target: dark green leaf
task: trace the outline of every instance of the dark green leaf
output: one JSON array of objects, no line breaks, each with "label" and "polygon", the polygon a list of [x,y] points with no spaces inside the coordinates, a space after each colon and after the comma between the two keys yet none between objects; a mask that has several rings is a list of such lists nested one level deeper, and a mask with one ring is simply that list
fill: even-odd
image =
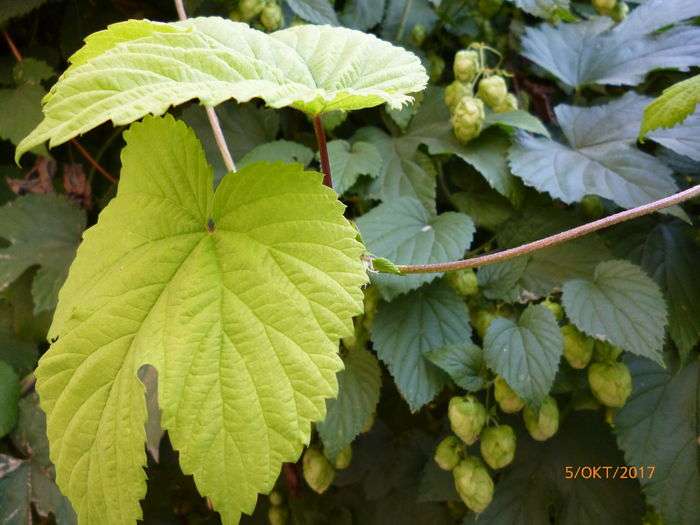
[{"label": "dark green leaf", "polygon": [[4,361],[0,361],[0,438],[8,434],[14,427],[16,423],[18,412],[17,405],[20,395],[20,389],[19,378],[13,368]]},{"label": "dark green leaf", "polygon": [[458,345],[454,344],[426,352],[425,355],[430,361],[445,371],[458,386],[468,391],[479,391],[484,385],[484,380],[482,376],[484,365],[483,352],[479,347],[468,341],[467,343]]},{"label": "dark green leaf", "polygon": [[315,24],[325,24],[338,25],[338,20],[334,9],[329,0],[285,0],[290,9],[301,18]]}]

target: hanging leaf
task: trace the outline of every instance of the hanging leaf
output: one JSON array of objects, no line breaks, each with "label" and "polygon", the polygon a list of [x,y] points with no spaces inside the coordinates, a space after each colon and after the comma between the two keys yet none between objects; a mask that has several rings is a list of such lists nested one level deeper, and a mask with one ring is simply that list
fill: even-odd
[{"label": "hanging leaf", "polygon": [[484,366],[483,353],[481,349],[469,341],[459,345],[454,344],[433,350],[428,351],[425,355],[430,361],[446,372],[455,383],[460,387],[468,391],[477,391],[484,387],[485,382],[482,374]]},{"label": "hanging leaf", "polygon": [[389,303],[380,303],[372,329],[372,339],[380,359],[386,363],[400,391],[414,412],[433,399],[447,383],[447,376],[425,356],[429,352],[452,344],[461,345],[468,343],[471,337],[471,329],[467,308],[458,295],[447,285],[441,282],[436,282],[404,295]]},{"label": "hanging leaf", "polygon": [[335,140],[329,142],[327,146],[331,167],[333,187],[340,196],[351,187],[361,175],[367,175],[375,179],[380,174],[383,164],[383,160],[378,150],[372,143],[360,141],[351,144],[343,140]]},{"label": "hanging leaf", "polygon": [[4,361],[0,361],[0,438],[5,436],[14,428],[17,418],[17,403],[20,397],[20,387],[19,378],[13,368]]},{"label": "hanging leaf", "polygon": [[615,260],[599,264],[592,280],[572,280],[564,284],[562,303],[570,320],[582,331],[593,337],[606,339],[626,351],[646,357],[663,365],[662,353],[667,317],[666,304],[660,289],[639,267],[625,261]]},{"label": "hanging leaf", "polygon": [[51,194],[29,194],[10,202],[0,209],[0,236],[11,242],[8,247],[0,248],[0,290],[5,289],[27,269],[35,264],[40,266],[33,281],[32,292],[35,313],[55,308],[58,292],[66,277],[70,265],[74,258],[86,220],[85,213],[63,197]]},{"label": "hanging leaf", "polygon": [[315,24],[325,24],[338,25],[338,20],[335,11],[329,0],[285,0],[286,3],[293,12],[301,18]]},{"label": "hanging leaf", "polygon": [[519,8],[528,13],[535,16],[549,20],[555,16],[569,13],[570,5],[570,0],[509,0],[512,2]]},{"label": "hanging leaf", "polygon": [[505,379],[510,387],[522,398],[532,404],[539,405],[548,394],[554,381],[563,350],[563,338],[553,314],[546,307],[539,305],[530,305],[523,312],[517,322],[504,318],[495,319],[489,327],[484,340],[484,356],[489,368]]},{"label": "hanging leaf", "polygon": [[[344,28],[308,25],[294,27],[267,35],[244,24],[218,18],[194,18],[183,22],[168,24],[145,21],[129,21],[112,25],[106,30],[93,36],[45,99],[44,120],[18,147],[16,157],[48,139],[53,147],[110,120],[116,125],[128,124],[148,114],[163,114],[169,107],[197,98],[206,106],[214,106],[232,97],[242,103],[259,96],[270,106],[277,108],[291,106],[313,115],[335,110],[351,110],[375,106],[386,103],[397,108],[412,99],[407,93],[422,91],[427,81],[426,73],[416,56],[368,34]],[[72,113],[67,114],[65,108],[72,108]]]},{"label": "hanging leaf", "polygon": [[325,419],[316,425],[320,437],[324,446],[324,453],[330,458],[334,458],[358,436],[375,412],[379,399],[381,384],[381,372],[377,361],[373,354],[363,349],[351,349],[344,360],[345,368],[338,375],[338,398],[326,401],[327,411]]},{"label": "hanging leaf", "polygon": [[340,18],[343,24],[354,29],[365,31],[370,29],[380,23],[384,14],[386,0],[347,0],[341,13]]},{"label": "hanging leaf", "polygon": [[225,178],[214,194],[212,172],[192,131],[171,117],[149,117],[128,129],[118,194],[103,211],[97,224],[87,231],[60,297],[49,335],[54,342],[36,370],[37,388],[46,414],[58,484],[73,502],[80,521],[126,524],[141,517],[140,499],[145,495],[145,398],[136,372],[146,363],[158,369],[158,396],[163,425],[179,455],[183,472],[193,475],[200,492],[210,498],[225,523],[236,523],[242,512],[252,513],[258,493],[271,491],[283,461],[295,461],[310,437],[310,423],[324,418],[326,399],[337,394],[336,372],[343,366],[337,354],[337,340],[352,332],[351,317],[362,312],[362,286],[367,280],[360,258],[363,251],[332,190],[321,185],[322,175],[304,172],[299,165],[255,164]]},{"label": "hanging leaf", "polygon": [[671,86],[663,91],[662,95],[646,107],[640,133],[641,139],[650,131],[659,128],[670,128],[681,122],[689,115],[694,112],[697,105],[700,101],[700,74]]},{"label": "hanging leaf", "polygon": [[696,161],[700,162],[700,113],[697,113],[687,118],[680,124],[670,129],[662,129],[653,131],[647,135],[647,137],[679,154],[686,156]]},{"label": "hanging leaf", "polygon": [[631,397],[614,418],[619,447],[624,451],[626,462],[631,465],[643,465],[654,470],[654,474],[639,479],[648,502],[660,512],[664,523],[668,525],[680,525],[693,522],[697,516],[696,510],[700,504],[700,457],[697,439],[700,420],[700,366],[697,360],[675,374],[645,359],[631,359],[628,363],[632,374],[634,389]]},{"label": "hanging leaf", "polygon": [[588,21],[554,26],[545,24],[538,27],[526,29],[523,39],[523,55],[550,72],[567,85],[576,88],[591,84],[635,85],[643,81],[646,74],[655,69],[675,68],[685,71],[691,66],[700,65],[700,28],[691,25],[681,26],[658,32],[661,28],[700,15],[700,4],[695,0],[648,0],[632,11],[624,21],[617,25],[608,17],[596,17]]},{"label": "hanging leaf", "polygon": [[588,108],[560,105],[555,108],[556,115],[568,144],[520,133],[516,144],[510,150],[509,157],[513,172],[527,184],[567,203],[579,202],[586,195],[594,194],[609,199],[626,208],[638,206],[667,196],[676,192],[677,187],[671,176],[671,171],[654,157],[641,151],[634,147],[644,107],[648,100],[633,93],[629,93],[619,99],[605,105]]},{"label": "hanging leaf", "polygon": [[[383,203],[356,220],[364,242],[371,254],[380,257],[386,258],[396,264],[423,264],[454,261],[461,258],[471,244],[475,230],[473,222],[465,215],[450,211],[439,215],[433,215],[424,208],[419,201],[408,197],[402,197]],[[384,299],[391,300],[399,295],[418,288],[422,285],[440,277],[442,273],[428,273],[403,276],[378,275],[374,278]]]}]

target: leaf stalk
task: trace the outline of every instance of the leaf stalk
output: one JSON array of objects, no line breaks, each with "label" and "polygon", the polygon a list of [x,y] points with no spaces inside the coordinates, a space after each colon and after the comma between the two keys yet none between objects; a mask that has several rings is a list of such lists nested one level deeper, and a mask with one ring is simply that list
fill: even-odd
[{"label": "leaf stalk", "polygon": [[321,166],[322,171],[324,175],[323,184],[329,187],[333,188],[332,181],[331,170],[325,132],[320,115],[318,115],[313,118],[313,123],[318,146]]}]

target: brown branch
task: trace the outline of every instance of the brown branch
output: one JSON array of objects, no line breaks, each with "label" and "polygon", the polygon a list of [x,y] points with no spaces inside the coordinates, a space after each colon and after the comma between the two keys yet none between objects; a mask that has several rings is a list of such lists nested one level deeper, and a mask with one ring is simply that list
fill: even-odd
[{"label": "brown branch", "polygon": [[[116,178],[114,177],[96,161],[82,145],[75,139],[71,139],[71,142],[85,159],[89,163],[103,176],[112,183],[116,183]],[[22,54],[16,46],[13,40],[7,31],[3,29],[2,34],[12,54],[17,62],[21,62],[23,58]]]},{"label": "brown branch", "polygon": [[[219,149],[228,172],[236,172],[236,168],[235,163],[229,149],[214,107],[206,106],[205,107],[208,119],[213,132],[216,143]],[[183,0],[174,0],[175,5],[178,16],[181,22],[187,20],[187,14],[184,5]]]},{"label": "brown branch", "polygon": [[417,265],[396,265],[402,274],[431,273],[444,272],[479,267],[508,260],[513,258],[558,245],[608,227],[670,207],[700,196],[700,184],[665,198],[600,219],[542,239],[513,248],[480,256],[452,262]]},{"label": "brown branch", "polygon": [[324,173],[323,184],[332,188],[332,183],[331,170],[325,133],[321,117],[318,115],[313,118],[313,124],[318,146],[322,172]]},{"label": "brown branch", "polygon": [[116,179],[96,161],[88,151],[75,139],[71,139],[71,143],[85,159],[91,166],[108,180],[112,183],[116,183]]}]

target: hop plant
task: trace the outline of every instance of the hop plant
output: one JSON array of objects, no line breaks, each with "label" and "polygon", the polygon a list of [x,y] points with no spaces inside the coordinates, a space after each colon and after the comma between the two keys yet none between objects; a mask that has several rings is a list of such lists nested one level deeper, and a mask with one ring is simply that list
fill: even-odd
[{"label": "hop plant", "polygon": [[622,353],[622,349],[604,341],[596,340],[594,347],[594,361],[599,362],[606,362],[610,363],[615,362]]},{"label": "hop plant", "polygon": [[493,109],[497,108],[506,102],[508,91],[507,85],[504,78],[498,75],[493,76],[482,79],[479,83],[477,95],[483,102]]},{"label": "hop plant", "polygon": [[428,56],[430,76],[430,81],[437,82],[441,78],[444,71],[446,65],[444,59],[439,55],[435,53],[429,53]]},{"label": "hop plant", "polygon": [[272,1],[267,3],[260,13],[260,21],[267,31],[275,31],[282,25],[283,19],[283,15],[281,7],[274,1]]},{"label": "hop plant", "polygon": [[249,21],[256,17],[261,13],[265,6],[265,0],[240,0],[238,8],[241,18],[245,21]]},{"label": "hop plant", "polygon": [[348,468],[351,463],[352,457],[352,448],[350,444],[339,452],[334,461],[334,467],[338,470],[342,470]]},{"label": "hop plant", "polygon": [[465,144],[477,137],[481,132],[485,118],[485,112],[483,102],[477,98],[470,96],[465,96],[460,101],[455,108],[451,120],[454,134],[459,141]]},{"label": "hop plant", "polygon": [[455,468],[462,458],[462,443],[458,437],[453,435],[450,435],[441,441],[436,448],[434,456],[434,460],[441,469],[448,471],[450,471]]},{"label": "hop plant", "polygon": [[475,457],[468,457],[459,463],[453,471],[455,486],[460,497],[467,507],[474,512],[479,513],[484,511],[492,501],[494,489],[493,481],[487,470],[481,461]]},{"label": "hop plant", "polygon": [[607,15],[611,13],[617,4],[617,0],[592,0],[592,4],[598,13],[602,15]]},{"label": "hop plant", "polygon": [[495,398],[502,412],[507,413],[516,413],[524,407],[525,403],[510,387],[502,377],[498,376],[494,383],[494,392]]},{"label": "hop plant", "polygon": [[596,195],[586,195],[581,202],[581,207],[584,214],[589,218],[593,219],[597,219],[603,216],[605,212],[601,199]]},{"label": "hop plant", "polygon": [[411,39],[415,46],[420,47],[424,42],[427,36],[427,31],[424,25],[421,24],[417,24],[413,26],[411,33]]},{"label": "hop plant", "polygon": [[473,269],[462,270],[448,273],[447,278],[448,282],[457,293],[463,297],[469,297],[478,293],[478,282],[477,277]]},{"label": "hop plant", "polygon": [[564,313],[562,306],[560,304],[550,300],[551,299],[547,299],[540,304],[545,307],[551,311],[557,321],[561,321],[563,319]]},{"label": "hop plant", "polygon": [[452,430],[465,444],[470,445],[476,442],[487,419],[487,415],[485,407],[472,395],[467,395],[463,397],[454,397],[450,400],[448,408],[448,416]]},{"label": "hop plant", "polygon": [[269,496],[269,500],[271,505],[274,506],[279,506],[283,504],[284,500],[284,498],[282,494],[278,491],[272,491]]},{"label": "hop plant", "polygon": [[287,523],[289,516],[289,511],[287,507],[281,506],[271,506],[268,510],[268,520],[270,525],[284,525]]},{"label": "hop plant", "polygon": [[444,95],[444,99],[445,103],[452,113],[454,110],[462,98],[473,95],[471,87],[467,84],[458,80],[455,80],[445,88]]},{"label": "hop plant", "polygon": [[612,363],[607,362],[603,363],[592,363],[588,369],[588,379],[591,390],[595,397],[603,404],[609,407],[619,408],[623,406],[631,394],[632,390],[632,380],[630,372],[628,368],[624,363],[618,362]]},{"label": "hop plant", "polygon": [[524,421],[527,429],[532,438],[538,441],[545,441],[550,438],[557,432],[559,425],[559,410],[555,399],[548,395],[543,401],[538,411],[528,406],[526,406],[523,415]]},{"label": "hop plant", "polygon": [[582,333],[574,325],[568,324],[561,328],[561,332],[564,340],[564,357],[571,367],[577,369],[584,369],[589,363],[592,357],[595,341]]},{"label": "hop plant", "polygon": [[617,22],[620,22],[626,18],[629,12],[629,6],[625,2],[619,1],[615,6],[610,16]]},{"label": "hop plant", "polygon": [[453,71],[456,80],[466,83],[472,82],[481,69],[479,53],[473,50],[461,50],[456,53],[453,63]]},{"label": "hop plant", "polygon": [[484,460],[491,468],[496,469],[502,468],[510,464],[514,458],[516,447],[516,436],[512,427],[508,425],[499,425],[484,429],[480,437],[480,447],[481,455]]},{"label": "hop plant", "polygon": [[319,494],[323,494],[331,484],[335,476],[335,470],[333,466],[322,452],[315,448],[308,448],[303,457],[303,475],[305,480],[312,490]]},{"label": "hop plant", "polygon": [[519,108],[518,101],[514,94],[508,93],[504,99],[503,103],[493,108],[494,112],[499,113],[504,113],[518,110]]}]

